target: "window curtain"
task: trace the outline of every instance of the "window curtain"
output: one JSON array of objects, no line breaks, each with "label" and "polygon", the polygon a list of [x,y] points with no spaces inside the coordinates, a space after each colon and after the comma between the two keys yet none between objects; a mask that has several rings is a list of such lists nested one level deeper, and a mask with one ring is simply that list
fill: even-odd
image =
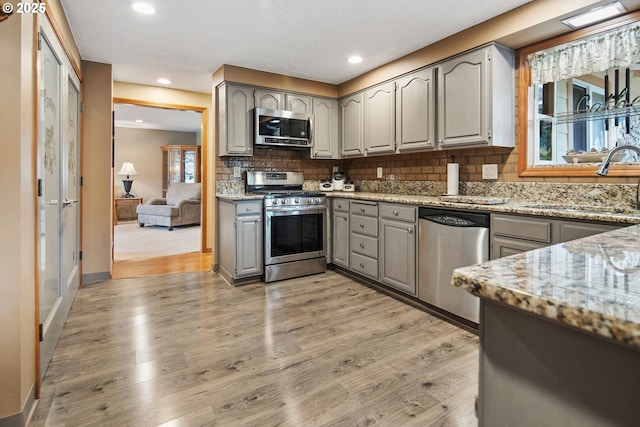
[{"label": "window curtain", "polygon": [[604,33],[530,54],[527,59],[530,67],[531,85],[558,81],[602,71],[613,68],[624,67],[640,63],[640,21],[609,32]]}]

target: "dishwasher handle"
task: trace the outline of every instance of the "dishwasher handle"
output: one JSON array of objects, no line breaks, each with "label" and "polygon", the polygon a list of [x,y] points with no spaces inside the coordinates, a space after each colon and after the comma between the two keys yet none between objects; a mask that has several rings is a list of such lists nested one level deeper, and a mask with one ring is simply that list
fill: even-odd
[{"label": "dishwasher handle", "polygon": [[489,214],[485,213],[447,210],[423,207],[419,207],[418,215],[420,220],[425,220],[447,226],[462,227],[476,227],[489,228]]}]

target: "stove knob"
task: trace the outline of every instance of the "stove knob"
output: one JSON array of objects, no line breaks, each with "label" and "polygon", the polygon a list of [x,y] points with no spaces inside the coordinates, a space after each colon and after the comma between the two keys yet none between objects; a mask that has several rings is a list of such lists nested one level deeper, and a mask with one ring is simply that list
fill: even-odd
[{"label": "stove knob", "polygon": [[316,199],[316,203],[319,203],[317,204],[321,203],[321,199],[319,198],[318,198]]},{"label": "stove knob", "polygon": [[295,201],[296,204],[300,203],[300,200],[296,198]]}]

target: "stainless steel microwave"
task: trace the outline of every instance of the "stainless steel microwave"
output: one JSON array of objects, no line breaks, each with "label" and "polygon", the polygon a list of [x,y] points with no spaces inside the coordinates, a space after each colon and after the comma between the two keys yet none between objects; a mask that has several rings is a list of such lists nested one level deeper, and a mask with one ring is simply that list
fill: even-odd
[{"label": "stainless steel microwave", "polygon": [[285,148],[302,149],[312,147],[312,135],[313,119],[311,115],[282,110],[273,110],[261,108],[255,108],[255,116],[254,127],[255,135],[254,146],[257,148]]}]

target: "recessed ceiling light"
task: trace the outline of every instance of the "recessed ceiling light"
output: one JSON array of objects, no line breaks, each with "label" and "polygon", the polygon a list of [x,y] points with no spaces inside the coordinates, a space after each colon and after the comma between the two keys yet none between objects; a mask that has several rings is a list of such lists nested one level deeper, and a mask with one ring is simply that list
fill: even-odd
[{"label": "recessed ceiling light", "polygon": [[143,123],[143,120],[139,119],[136,119],[135,122],[138,123]]},{"label": "recessed ceiling light", "polygon": [[363,60],[363,58],[359,56],[355,56],[355,55],[348,58],[348,62],[352,64],[357,64],[362,62]]},{"label": "recessed ceiling light", "polygon": [[136,12],[147,15],[150,15],[155,13],[155,9],[151,4],[144,2],[134,2],[130,3],[131,6]]},{"label": "recessed ceiling light", "polygon": [[587,12],[562,20],[564,24],[572,28],[579,28],[620,14],[626,12],[626,10],[620,2],[616,1],[607,5],[595,8]]},{"label": "recessed ceiling light", "polygon": [[165,78],[160,78],[156,80],[158,83],[166,85],[171,84],[171,81],[169,79]]}]

